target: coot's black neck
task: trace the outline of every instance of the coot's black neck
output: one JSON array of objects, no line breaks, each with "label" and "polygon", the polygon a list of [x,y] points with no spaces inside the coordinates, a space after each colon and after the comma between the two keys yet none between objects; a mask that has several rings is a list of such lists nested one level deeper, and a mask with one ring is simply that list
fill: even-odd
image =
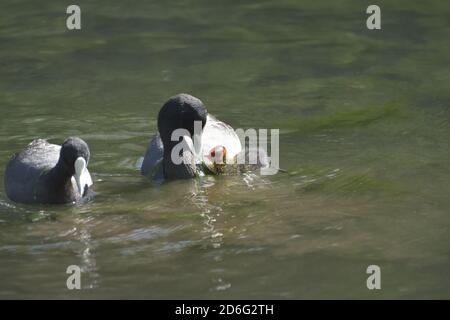
[{"label": "coot's black neck", "polygon": [[55,167],[48,171],[45,177],[45,182],[47,186],[49,200],[53,203],[63,203],[72,202],[76,200],[77,198],[76,194],[78,193],[73,189],[72,180],[73,173],[69,170],[65,164],[60,161]]},{"label": "coot's black neck", "polygon": [[163,167],[164,175],[166,179],[188,179],[192,178],[196,176],[196,170],[195,161],[193,153],[185,148],[184,150],[181,150],[180,154],[173,155],[180,158],[181,162],[180,164],[175,164],[172,160],[172,155],[174,147],[181,142],[168,141],[162,140],[164,145],[163,162]]}]

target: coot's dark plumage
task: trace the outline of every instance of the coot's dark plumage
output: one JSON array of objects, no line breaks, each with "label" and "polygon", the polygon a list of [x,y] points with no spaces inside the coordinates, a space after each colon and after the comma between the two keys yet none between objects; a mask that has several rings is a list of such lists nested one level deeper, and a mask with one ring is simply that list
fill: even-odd
[{"label": "coot's dark plumage", "polygon": [[[195,177],[197,175],[196,156],[196,150],[187,146],[193,146],[194,134],[194,127],[196,121],[201,124],[201,129],[204,128],[207,118],[207,110],[200,100],[188,94],[180,94],[170,98],[163,106],[158,115],[158,133],[152,140],[144,157],[141,169],[143,175],[150,176],[156,179],[186,179]],[[180,143],[185,143],[185,151],[181,156],[183,160],[180,164],[173,163],[171,156],[172,150]],[[177,129],[182,129],[186,130],[186,135],[181,137],[179,141],[172,141],[172,134]]]},{"label": "coot's dark plumage", "polygon": [[[202,101],[188,94],[179,94],[169,99],[162,108],[158,116],[158,127],[159,131],[151,141],[144,157],[141,168],[141,174],[158,180],[190,178],[207,173],[217,174],[222,173],[240,172],[262,167],[267,165],[267,154],[262,150],[258,151],[258,161],[256,165],[250,166],[243,165],[235,166],[237,156],[242,152],[248,154],[249,150],[243,150],[240,139],[231,126],[208,114]],[[174,165],[171,160],[171,151],[179,141],[171,141],[171,135],[174,130],[179,128],[187,130],[191,136],[182,138],[188,140],[187,145],[197,146],[198,150],[193,147],[191,152],[185,152],[185,157],[189,157],[189,164]],[[210,153],[218,147],[226,151],[230,166],[225,171],[223,166],[217,166]],[[202,122],[202,132],[198,140],[193,137],[195,120]],[[193,144],[192,140],[199,142]]]},{"label": "coot's dark plumage", "polygon": [[92,180],[87,169],[87,164],[89,163],[90,153],[88,146],[84,141],[78,138],[69,138],[60,146],[48,143],[46,140],[39,139],[32,142],[23,150],[12,157],[7,166],[4,181],[6,194],[13,201],[23,203],[68,203],[78,201],[85,195],[87,190],[92,184]]}]

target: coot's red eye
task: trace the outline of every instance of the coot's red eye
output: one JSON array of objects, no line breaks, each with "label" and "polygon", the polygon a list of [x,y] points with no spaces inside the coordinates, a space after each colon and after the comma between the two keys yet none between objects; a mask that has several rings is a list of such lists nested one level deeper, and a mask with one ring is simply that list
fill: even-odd
[{"label": "coot's red eye", "polygon": [[211,157],[214,158],[215,158],[216,154],[216,152],[214,148],[211,152]]}]

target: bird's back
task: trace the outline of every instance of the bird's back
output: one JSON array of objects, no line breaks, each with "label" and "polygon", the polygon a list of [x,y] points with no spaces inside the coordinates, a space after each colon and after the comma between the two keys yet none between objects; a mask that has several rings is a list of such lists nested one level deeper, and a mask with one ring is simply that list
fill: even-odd
[{"label": "bird's back", "polygon": [[5,174],[4,182],[7,195],[12,201],[27,203],[35,202],[35,196],[37,190],[43,182],[42,176],[56,165],[59,159],[60,146],[51,144],[44,140],[39,139],[32,142],[23,150],[15,154],[8,163]]},{"label": "bird's back", "polygon": [[159,132],[151,141],[144,156],[141,168],[141,174],[145,176],[151,177],[157,180],[164,178],[163,174],[163,170],[162,163],[164,150],[162,141],[160,137]]}]

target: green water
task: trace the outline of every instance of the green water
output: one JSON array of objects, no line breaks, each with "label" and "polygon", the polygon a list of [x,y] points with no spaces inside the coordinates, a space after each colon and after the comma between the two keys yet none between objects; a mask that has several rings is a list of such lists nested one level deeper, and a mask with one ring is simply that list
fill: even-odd
[{"label": "green water", "polygon": [[[0,298],[409,298],[450,298],[449,138],[450,134],[450,4],[446,1],[377,1],[382,11],[382,31],[370,31],[366,29],[367,1],[172,1],[167,3],[152,1],[75,1],[82,9],[82,31],[68,31],[65,26],[66,5],[58,1],[1,1],[0,5],[0,168],[4,168],[10,156],[35,138],[47,138],[57,144],[73,134],[87,140],[92,152],[90,167],[97,196],[86,204],[59,206],[24,206],[9,201],[0,185]],[[179,181],[158,186],[141,177],[135,165],[155,130],[157,112],[168,97],[184,91],[203,99],[210,112],[236,128],[280,128],[280,165],[289,172],[272,176],[210,177],[194,181]],[[380,265],[382,290],[369,291],[366,286],[366,267],[372,264]],[[82,290],[68,291],[66,269],[70,264],[82,267]]]}]

